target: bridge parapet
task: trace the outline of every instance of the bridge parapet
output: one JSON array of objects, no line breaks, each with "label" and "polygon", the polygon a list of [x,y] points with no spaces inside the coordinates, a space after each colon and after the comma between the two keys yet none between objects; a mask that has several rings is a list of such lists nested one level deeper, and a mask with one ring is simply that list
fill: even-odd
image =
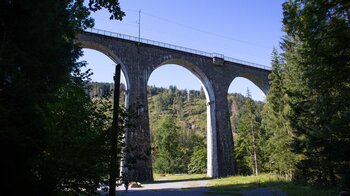
[{"label": "bridge parapet", "polygon": [[248,66],[262,69],[267,70],[271,70],[271,67],[259,64],[246,61],[230,57],[227,57],[221,54],[215,53],[211,53],[193,49],[185,47],[175,45],[156,41],[137,37],[123,34],[104,30],[92,28],[89,28],[84,31],[98,34],[127,40],[137,42],[143,43],[147,44],[166,48],[190,53],[204,56],[212,58],[216,58],[219,57],[227,61],[244,65]]}]

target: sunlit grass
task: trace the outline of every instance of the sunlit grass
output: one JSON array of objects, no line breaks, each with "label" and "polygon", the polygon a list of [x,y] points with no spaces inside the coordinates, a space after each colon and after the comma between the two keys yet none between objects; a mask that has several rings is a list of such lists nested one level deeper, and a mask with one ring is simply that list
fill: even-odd
[{"label": "sunlit grass", "polygon": [[158,181],[163,180],[183,180],[196,179],[200,179],[207,178],[207,175],[205,174],[166,174],[164,175],[156,174],[157,173],[153,174],[154,180]]},{"label": "sunlit grass", "polygon": [[[340,190],[334,189],[327,189],[316,187],[298,185],[277,175],[267,174],[261,174],[256,176],[235,176],[223,178],[215,179],[209,179],[209,185],[210,191],[206,194],[211,195],[242,195],[242,191],[252,190],[260,188],[267,188],[277,192],[283,192],[291,196],[298,196],[302,195],[313,196],[319,196],[338,195]],[[167,180],[171,181],[182,180],[189,180],[202,179],[207,178],[207,174],[165,174],[167,175],[154,174],[154,180],[157,181]]]},{"label": "sunlit grass", "polygon": [[209,194],[218,194],[222,193],[226,195],[238,195],[241,193],[234,192],[230,193],[229,191],[238,191],[251,190],[259,188],[268,188],[272,190],[284,192],[288,195],[295,196],[299,195],[316,196],[336,195],[340,192],[335,189],[323,189],[315,187],[297,185],[276,175],[264,174],[254,176],[237,176],[210,180],[212,192]]},{"label": "sunlit grass", "polygon": [[235,176],[223,178],[215,179],[211,180],[211,183],[216,186],[229,186],[226,188],[230,188],[229,184],[230,185],[241,185],[244,187],[245,184],[248,188],[248,185],[253,183],[255,184],[259,184],[275,182],[283,182],[287,180],[284,180],[275,175],[263,174],[259,174],[261,175],[253,176]]}]

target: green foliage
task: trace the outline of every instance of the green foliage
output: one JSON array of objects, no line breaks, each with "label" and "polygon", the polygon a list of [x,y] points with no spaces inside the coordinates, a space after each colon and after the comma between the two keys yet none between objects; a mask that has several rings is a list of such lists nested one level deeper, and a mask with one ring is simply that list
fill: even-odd
[{"label": "green foliage", "polygon": [[86,189],[90,193],[95,191],[98,184],[108,173],[108,163],[109,157],[107,153],[109,149],[108,140],[108,132],[110,128],[111,119],[107,114],[111,107],[111,104],[106,103],[98,108],[84,92],[84,86],[78,84],[70,83],[60,89],[55,96],[55,101],[48,105],[49,112],[45,119],[46,125],[47,145],[44,151],[40,155],[37,165],[42,184],[50,187],[55,190],[63,190],[66,188],[79,192],[82,188]]},{"label": "green foliage", "polygon": [[[164,116],[169,115],[175,117],[176,124],[179,128],[178,132],[179,138],[179,157],[181,154],[181,161],[179,173],[188,173],[188,165],[190,162],[195,146],[203,146],[206,142],[205,138],[206,132],[206,111],[205,100],[201,96],[201,92],[192,90],[192,94],[187,92],[187,90],[182,90],[178,89],[174,86],[170,86],[169,89],[165,88],[160,88],[153,86],[149,86],[148,89],[149,97],[150,125],[151,129],[152,153],[153,160],[157,160],[157,152],[155,144],[155,135],[159,126],[161,119],[159,116]],[[92,99],[97,100],[102,96],[110,94],[110,90],[113,89],[113,84],[92,82],[90,83],[91,89],[89,94]],[[125,99],[122,95],[122,92],[120,100]],[[124,87],[125,86],[121,85],[121,92]]]},{"label": "green foliage", "polygon": [[245,106],[243,109],[242,115],[239,121],[238,126],[238,131],[236,136],[235,145],[235,156],[237,164],[237,172],[240,174],[258,174],[259,169],[261,166],[260,154],[261,148],[260,141],[261,143],[261,135],[256,110],[256,106],[251,99],[249,90],[248,89],[247,94],[248,99],[246,101]]},{"label": "green foliage", "polygon": [[[105,7],[112,11],[113,18],[120,19],[125,14],[119,10],[118,1],[105,0],[99,1],[90,0],[89,6],[85,6],[82,0],[74,0],[64,1],[56,0],[40,1],[6,0],[0,2],[0,96],[0,109],[1,115],[0,122],[2,126],[0,133],[0,151],[3,158],[0,164],[0,195],[50,195],[54,190],[67,184],[76,185],[83,181],[95,182],[98,177],[94,172],[90,175],[87,169],[99,169],[101,163],[97,163],[100,157],[95,160],[87,156],[97,154],[101,147],[94,148],[92,144],[101,145],[99,138],[101,133],[97,133],[100,127],[98,120],[92,118],[94,108],[83,94],[79,80],[88,75],[80,75],[80,68],[85,64],[75,62],[81,54],[81,50],[75,42],[76,34],[84,29],[93,25],[93,20],[89,16],[91,10],[96,11]],[[63,156],[59,156],[59,148],[65,151],[60,152]],[[80,167],[75,170],[69,166]],[[78,157],[68,157],[73,155]],[[68,174],[72,175],[68,178]]]},{"label": "green foliage", "polygon": [[207,151],[205,147],[197,146],[195,147],[194,148],[193,153],[189,164],[188,167],[188,171],[190,174],[199,173],[206,173],[207,171],[207,167],[206,169],[207,163]]},{"label": "green foliage", "polygon": [[[181,173],[187,173],[189,163],[195,146],[200,146],[205,145],[206,131],[206,108],[204,99],[199,99],[201,92],[192,90],[192,94],[187,92],[187,90],[182,90],[178,89],[174,86],[168,89],[149,86],[149,110],[151,134],[152,145],[154,146],[155,142],[154,138],[161,120],[160,116],[172,115],[175,118],[176,124],[179,128],[178,132],[179,136],[181,160]],[[152,153],[153,159],[158,158],[155,149]],[[160,109],[160,99],[163,99],[163,104]]]},{"label": "green foliage", "polygon": [[281,62],[276,50],[274,48],[272,59],[272,71],[269,76],[270,82],[270,91],[266,98],[266,102],[263,108],[262,115],[262,120],[261,127],[264,131],[264,137],[266,142],[262,145],[265,159],[266,157],[265,166],[266,171],[274,172],[284,176],[288,179],[292,178],[297,157],[292,151],[293,131],[286,116],[289,111],[286,102],[286,96],[284,86],[284,75],[282,71]]},{"label": "green foliage", "polygon": [[[204,146],[206,143],[206,102],[203,91],[190,90],[190,91],[176,89],[176,87],[172,87],[168,89],[164,88],[160,88],[153,86],[148,86],[149,100],[149,109],[151,133],[151,140],[154,141],[154,136],[156,133],[156,128],[159,124],[160,119],[159,116],[170,115],[176,117],[178,126],[180,127],[179,131],[180,143],[182,155],[182,162],[185,167],[189,169],[197,166],[196,164],[192,164],[190,160],[200,160],[200,158],[194,153],[196,146]],[[234,140],[237,132],[238,122],[241,117],[242,109],[247,98],[239,94],[230,94],[228,96],[229,107],[231,108],[231,123],[233,128]],[[256,109],[257,113],[260,113],[263,103],[261,102],[254,102],[257,107]],[[153,150],[153,158],[156,159],[156,152]],[[202,159],[201,164],[205,165],[207,162]],[[238,162],[242,161],[241,157],[238,157]],[[169,96],[164,94],[174,93]],[[250,166],[246,171],[250,172]],[[259,120],[259,115],[257,115],[258,120]],[[239,164],[242,166],[245,164]],[[203,168],[201,165],[197,165]],[[187,173],[187,170],[183,171]]]},{"label": "green foliage", "polygon": [[[244,107],[245,103],[248,98],[240,94],[233,93],[229,93],[228,95],[228,99],[230,115],[231,127],[233,134],[234,138],[237,133],[238,129],[238,122],[242,115],[242,111]],[[264,104],[264,102],[258,101],[254,101],[254,105],[255,104],[257,108],[256,109],[257,114],[260,114],[263,106]]]},{"label": "green foliage", "polygon": [[[111,14],[109,18],[111,20],[113,19],[118,20],[122,20],[125,15],[125,13],[121,10],[119,5],[119,1],[113,0],[115,1],[107,0],[88,0],[88,5],[90,10],[94,12],[95,12],[101,9],[102,8],[106,8]],[[81,1],[80,3],[82,3]]]},{"label": "green foliage", "polygon": [[180,145],[179,140],[179,128],[176,124],[175,118],[168,116],[164,116],[161,121],[157,129],[155,136],[155,146],[157,155],[154,164],[155,171],[159,173],[174,173],[183,171],[181,157]]},{"label": "green foliage", "polygon": [[[194,172],[204,172],[206,167],[206,163],[205,159],[206,153],[200,146],[205,146],[206,142],[206,102],[203,91],[190,90],[190,91],[178,89],[174,86],[170,86],[169,88],[161,88],[153,86],[148,86],[148,97],[151,134],[152,148],[152,155],[154,162],[157,158],[157,149],[155,143],[155,136],[157,133],[157,129],[160,125],[161,117],[169,115],[174,117],[178,127],[179,147],[179,156],[181,155],[181,173]],[[229,93],[228,99],[231,115],[232,130],[234,135],[234,139],[237,140],[236,135],[237,135],[238,123],[242,115],[242,110],[247,99],[247,98],[242,95]],[[91,96],[97,98],[113,88],[112,84],[98,83],[92,83]],[[244,163],[244,158],[249,160],[249,156],[238,156],[237,161],[239,165],[239,169],[246,174],[251,173],[251,169],[248,162]],[[256,119],[259,123],[260,119],[259,114],[262,108],[263,102],[254,102],[256,113]],[[262,156],[260,165],[263,165],[263,161]],[[260,151],[260,157],[263,154]],[[201,152],[203,156],[199,156]]]},{"label": "green foliage", "polygon": [[288,102],[291,109],[289,116],[292,125],[295,130],[294,150],[302,156],[302,160],[297,165],[296,181],[315,183],[323,185],[337,185],[343,179],[344,184],[349,188],[350,148],[350,114],[350,103],[349,99],[350,89],[350,47],[349,4],[345,1],[319,1],[315,0],[303,1],[296,0],[283,3],[284,17],[283,21],[284,30],[287,34],[282,43],[284,51],[286,78],[286,88],[288,96]]}]

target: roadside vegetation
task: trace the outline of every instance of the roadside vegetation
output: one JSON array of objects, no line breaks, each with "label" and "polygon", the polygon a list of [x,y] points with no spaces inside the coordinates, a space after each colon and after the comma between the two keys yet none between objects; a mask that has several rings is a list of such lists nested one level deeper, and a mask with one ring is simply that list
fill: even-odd
[{"label": "roadside vegetation", "polygon": [[236,195],[243,195],[236,191],[252,190],[260,188],[269,188],[269,189],[285,193],[289,196],[298,196],[302,195],[315,196],[323,196],[336,195],[339,193],[339,189],[335,188],[328,188],[312,186],[294,184],[291,180],[287,180],[283,177],[277,175],[269,174],[258,174],[260,175],[246,176],[236,176],[224,178],[210,180],[211,185],[210,187],[211,191],[207,193],[210,194]]},{"label": "roadside vegetation", "polygon": [[209,182],[209,186],[210,190],[206,193],[209,195],[242,195],[241,191],[253,190],[261,188],[267,188],[275,192],[283,192],[290,196],[298,196],[302,195],[315,196],[321,196],[338,195],[340,191],[340,188],[330,187],[313,186],[304,184],[298,184],[279,175],[263,173],[258,175],[244,176],[234,176],[222,178],[214,179],[208,179],[206,174],[159,174],[155,173],[154,176],[155,181],[177,181],[198,180],[207,179]]}]

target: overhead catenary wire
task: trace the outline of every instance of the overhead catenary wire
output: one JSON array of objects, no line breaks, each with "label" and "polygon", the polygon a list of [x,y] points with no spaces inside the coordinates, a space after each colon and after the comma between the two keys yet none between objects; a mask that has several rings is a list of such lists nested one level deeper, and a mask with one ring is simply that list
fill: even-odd
[{"label": "overhead catenary wire", "polygon": [[147,16],[151,17],[170,23],[195,31],[209,35],[213,36],[218,37],[229,40],[243,43],[258,47],[264,48],[271,49],[270,47],[246,41],[238,39],[216,33],[208,31],[193,27],[189,25],[184,24],[168,19],[151,14],[144,11],[143,10],[142,14]]},{"label": "overhead catenary wire", "polygon": [[131,9],[126,8],[123,10],[126,10],[132,12],[139,13],[139,15],[143,14],[143,15],[158,19],[169,23],[174,24],[178,26],[202,33],[213,36],[222,38],[228,40],[239,42],[245,44],[251,45],[257,47],[268,49],[272,49],[270,48],[272,47],[263,45],[250,42],[245,40],[241,40],[236,38],[234,38],[216,33],[193,27],[189,25],[184,24],[162,17],[154,15],[144,11]]},{"label": "overhead catenary wire", "polygon": [[[223,35],[216,33],[208,31],[193,27],[189,25],[177,22],[170,19],[169,19],[145,12],[143,9],[141,13],[141,9],[138,10],[125,8],[122,10],[125,10],[129,12],[132,12],[138,15],[138,19],[136,19],[136,23],[129,23],[125,21],[122,23],[128,23],[129,26],[138,26],[138,38],[140,42],[141,36],[141,26],[140,21],[142,16],[145,16],[153,18],[159,20],[178,26],[194,31],[211,36],[213,36],[224,39],[236,42],[240,42],[241,44],[248,45],[260,48],[262,48],[270,50],[273,46],[265,46],[247,41],[242,40]],[[142,30],[146,30],[148,32],[162,32],[158,29],[153,27],[149,29],[147,24],[143,24]],[[263,57],[258,54],[253,55],[256,57],[261,56],[259,57]],[[225,43],[228,44],[229,42]],[[242,47],[241,50],[243,49]]]}]

